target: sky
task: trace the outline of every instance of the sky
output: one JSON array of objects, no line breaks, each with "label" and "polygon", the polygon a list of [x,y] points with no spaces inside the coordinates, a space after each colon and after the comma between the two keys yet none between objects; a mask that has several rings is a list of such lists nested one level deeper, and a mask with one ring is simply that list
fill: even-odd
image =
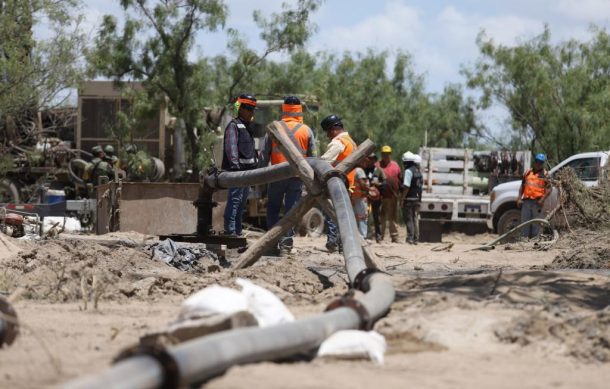
[{"label": "sky", "polygon": [[[441,92],[447,83],[464,83],[464,78],[460,74],[461,67],[472,65],[478,56],[476,37],[481,31],[498,43],[512,45],[531,38],[541,33],[545,24],[549,25],[553,42],[559,42],[574,38],[585,41],[591,37],[590,28],[594,25],[610,30],[610,0],[385,0],[326,0],[312,17],[312,21],[318,26],[318,31],[308,42],[306,49],[311,52],[326,51],[338,53],[364,51],[370,48],[380,51],[388,51],[391,57],[401,50],[411,54],[417,72],[426,76],[427,89],[432,92]],[[280,10],[283,2],[291,0],[226,0],[230,12],[225,27],[235,28],[248,37],[250,47],[261,51],[264,45],[258,37],[258,30],[252,19],[252,13],[256,8],[266,14]],[[121,15],[117,0],[84,0],[85,26],[93,37],[103,14]],[[227,53],[225,32],[198,34],[192,57]],[[498,106],[480,115],[486,123],[495,128],[506,116]]]}]

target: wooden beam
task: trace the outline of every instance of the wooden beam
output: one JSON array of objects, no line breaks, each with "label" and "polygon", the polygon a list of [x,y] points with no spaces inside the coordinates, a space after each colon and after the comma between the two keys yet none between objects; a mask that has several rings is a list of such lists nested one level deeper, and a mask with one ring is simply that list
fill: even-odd
[{"label": "wooden beam", "polygon": [[286,232],[296,225],[313,206],[316,200],[313,195],[309,194],[304,197],[291,209],[269,230],[243,253],[239,257],[235,268],[239,269],[251,266],[258,261],[265,252],[275,246],[280,238],[284,236]]},{"label": "wooden beam", "polygon": [[[314,174],[313,170],[288,136],[283,128],[282,123],[276,121],[268,126],[268,130],[278,143],[284,155],[303,182],[308,192],[315,195],[321,193],[321,186],[314,178]],[[345,173],[349,172],[353,169],[376,148],[375,144],[368,138],[349,156],[337,165],[337,169]],[[385,268],[379,259],[370,248],[367,242],[362,236],[358,235],[363,249],[363,252],[367,266],[385,270]],[[320,197],[316,197],[317,202],[321,208],[323,212],[336,221],[336,215],[331,203],[326,198]]]},{"label": "wooden beam", "polygon": [[[328,216],[336,218],[334,210],[327,200],[318,196],[316,197],[307,185],[311,185],[313,189],[321,188],[319,183],[315,180],[313,170],[288,137],[280,135],[285,131],[277,131],[281,123],[275,122],[267,128],[274,138],[274,133],[279,134],[276,138],[285,156],[297,174],[307,177],[307,182],[303,181],[309,193],[304,197],[271,228],[239,257],[235,268],[239,269],[251,266],[259,260],[262,255],[276,245],[280,238],[284,236],[288,231],[295,226],[317,201],[321,204],[322,209],[328,211]],[[349,156],[337,166],[337,170],[347,173],[357,165],[361,159],[367,156],[375,150],[375,144],[367,139]],[[367,266],[385,270],[385,268],[379,259],[374,253],[364,238],[360,237],[364,255]],[[303,167],[303,161],[308,167]],[[314,178],[310,182],[309,177]]]},{"label": "wooden beam", "polygon": [[309,165],[299,150],[287,134],[284,127],[285,123],[279,121],[275,121],[266,127],[269,132],[278,143],[281,150],[284,156],[290,164],[290,165],[298,176],[303,182],[309,193],[316,195],[320,194],[322,189],[320,185],[315,181],[313,168]]}]

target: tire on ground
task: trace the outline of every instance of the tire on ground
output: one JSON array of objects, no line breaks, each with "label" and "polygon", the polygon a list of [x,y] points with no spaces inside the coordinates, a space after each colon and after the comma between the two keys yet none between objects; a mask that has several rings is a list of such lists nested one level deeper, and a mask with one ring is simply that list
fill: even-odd
[{"label": "tire on ground", "polygon": [[317,208],[313,208],[307,212],[299,225],[298,231],[300,236],[317,237],[321,236],[324,231],[324,217],[321,211]]},{"label": "tire on ground", "polygon": [[498,221],[497,228],[498,235],[502,235],[515,227],[521,223],[521,213],[519,209],[514,209],[514,208],[506,211],[501,215]]}]

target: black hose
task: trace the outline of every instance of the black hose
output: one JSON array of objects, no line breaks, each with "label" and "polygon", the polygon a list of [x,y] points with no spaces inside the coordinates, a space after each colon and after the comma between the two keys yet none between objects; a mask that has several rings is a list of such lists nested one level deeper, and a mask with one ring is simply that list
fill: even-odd
[{"label": "black hose", "polygon": [[366,268],[362,248],[358,237],[360,233],[357,227],[357,224],[350,198],[344,183],[339,177],[333,177],[328,180],[327,188],[337,216],[337,222],[341,238],[346,268],[350,281],[353,283],[359,273]]},{"label": "black hose", "polygon": [[[371,328],[373,323],[388,312],[395,296],[391,280],[386,274],[375,272],[368,275],[362,250],[357,237],[358,231],[348,192],[342,179],[335,176],[328,180],[327,187],[336,212],[343,245],[346,268],[352,285],[358,278],[360,289],[365,293],[356,297],[346,297],[330,305],[333,309],[311,318],[264,328],[252,327],[226,331],[198,338],[166,349],[162,357],[145,355],[132,357],[119,362],[110,369],[95,376],[87,377],[68,384],[67,388],[104,388],[111,387],[150,388],[163,386],[181,386],[202,382],[224,372],[231,366],[267,360],[275,360],[302,352],[313,351],[330,335],[340,330],[349,329]],[[222,186],[244,186],[271,182],[294,176],[288,164],[280,164],[266,168],[243,172],[222,172],[216,177],[212,176],[204,177],[206,185],[210,179]],[[327,162],[318,160],[309,160],[317,174],[324,174],[333,168]],[[169,369],[160,362],[170,360]]]}]

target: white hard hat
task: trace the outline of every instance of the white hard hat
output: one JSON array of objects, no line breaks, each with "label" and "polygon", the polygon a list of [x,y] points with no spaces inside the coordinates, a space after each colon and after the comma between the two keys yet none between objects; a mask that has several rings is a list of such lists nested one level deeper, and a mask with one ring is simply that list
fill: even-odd
[{"label": "white hard hat", "polygon": [[402,156],[402,161],[405,162],[413,162],[416,155],[409,151],[406,151]]},{"label": "white hard hat", "polygon": [[414,156],[414,163],[418,165],[421,165],[422,159],[420,155],[416,154]]}]

